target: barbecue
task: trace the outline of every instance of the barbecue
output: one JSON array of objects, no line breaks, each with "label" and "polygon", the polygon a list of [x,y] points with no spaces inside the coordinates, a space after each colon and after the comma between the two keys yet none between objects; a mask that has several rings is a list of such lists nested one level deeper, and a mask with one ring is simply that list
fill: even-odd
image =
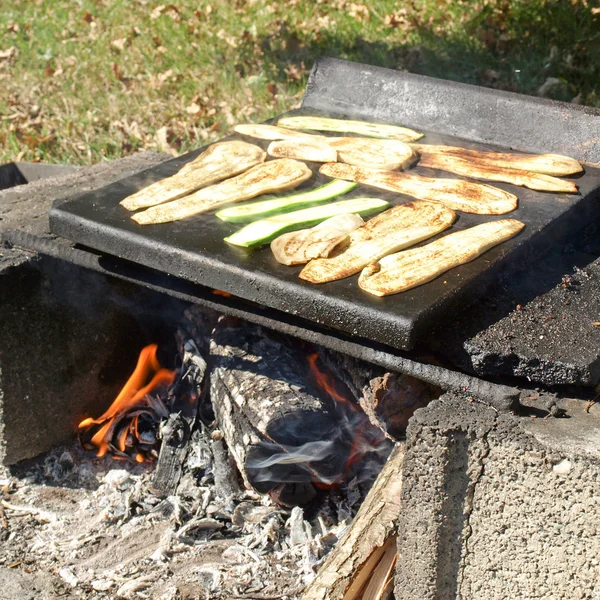
[{"label": "barbecue", "polygon": [[[529,442],[517,451],[502,444],[526,438],[537,424],[539,435],[569,427],[574,439],[583,439],[584,413],[596,419],[598,319],[592,301],[600,279],[595,266],[600,180],[593,140],[599,136],[598,115],[573,107],[331,60],[318,61],[301,108],[264,126],[236,127],[236,135],[220,143],[253,143],[259,164],[188,193],[210,202],[209,191],[281,159],[263,158],[272,140],[341,140],[394,134],[420,156],[456,157],[485,171],[493,160],[515,173],[530,170],[566,183],[568,192],[539,191],[504,183],[483,183],[417,162],[409,171],[385,171],[338,162],[301,164],[286,191],[238,202],[176,220],[140,226],[125,207],[120,202],[190,172],[205,149],[151,166],[146,171],[115,173],[108,185],[57,201],[49,215],[53,236],[37,229],[1,232],[4,242],[41,253],[12,268],[2,294],[11,316],[3,325],[2,335],[28,311],[22,337],[9,336],[0,359],[6,463],[31,457],[78,431],[85,452],[68,442],[26,466],[5,484],[0,536],[8,526],[27,550],[9,546],[9,565],[36,559],[77,593],[130,597],[166,594],[159,579],[176,582],[178,595],[185,593],[184,577],[209,597],[382,598],[391,595],[396,572],[396,599],[422,596],[425,588],[450,599],[465,581],[475,589],[478,576],[461,563],[463,545],[469,543],[468,559],[477,560],[487,539],[512,535],[512,524],[494,508],[503,528],[490,535],[482,525],[497,463],[505,486],[521,485],[523,475],[512,464],[536,465],[541,477],[569,477],[583,459],[569,450],[545,450]],[[40,497],[31,505],[39,478],[80,491],[91,481],[103,483],[86,504],[71,509],[78,520],[75,537]],[[374,248],[367,261],[319,284],[298,277],[343,254],[380,222],[385,249]],[[502,205],[497,211],[471,212],[405,193],[430,180],[428,193],[445,192],[460,199],[462,187]],[[111,355],[120,368],[111,395],[89,380],[73,394],[62,389]],[[375,198],[354,230],[330,233],[341,240],[331,248],[318,229],[338,206],[341,219],[360,211],[367,195]],[[51,549],[43,551],[16,527],[20,520],[34,519],[43,538],[55,523]],[[54,361],[66,375],[37,388],[18,373],[46,372]],[[271,239],[299,246],[305,266],[286,256],[279,262],[268,245]],[[422,222],[398,236],[393,215],[423,210]],[[386,276],[406,260],[418,278],[405,282]],[[594,566],[573,566],[576,580],[593,587]],[[105,543],[104,531],[124,547],[97,553],[90,545]],[[324,243],[328,257],[311,256],[305,239]],[[138,556],[134,540],[146,534],[153,552]],[[79,519],[82,510],[94,511],[104,501],[102,519]],[[570,383],[573,404],[563,401],[558,384]],[[516,490],[514,515],[531,501]],[[546,338],[546,330],[564,332],[564,338]],[[66,311],[57,299],[77,298]],[[493,566],[498,577],[505,577],[504,563]],[[590,460],[586,467],[593,479],[597,464]],[[593,543],[582,524],[581,539]],[[543,515],[559,523],[563,514]],[[580,559],[571,552],[568,569]],[[44,348],[52,362],[39,359]],[[533,489],[531,500],[544,504]],[[465,240],[460,253],[454,239]],[[527,343],[539,354],[531,359]]]}]

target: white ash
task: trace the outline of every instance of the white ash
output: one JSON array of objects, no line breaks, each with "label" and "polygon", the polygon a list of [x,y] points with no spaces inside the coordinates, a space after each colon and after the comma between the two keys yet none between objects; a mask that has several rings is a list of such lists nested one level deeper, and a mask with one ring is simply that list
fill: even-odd
[{"label": "white ash", "polygon": [[210,433],[205,429],[195,432],[177,494],[162,499],[150,492],[153,465],[119,462],[107,457],[97,458],[75,445],[59,448],[10,472],[0,472],[0,588],[3,569],[12,568],[42,576],[55,597],[100,600],[111,598],[145,598],[173,600],[194,597],[222,600],[252,596],[297,599],[314,575],[323,558],[340,538],[370,486],[357,480],[323,494],[308,510],[280,508],[270,498],[249,490],[240,490],[235,497],[220,497],[214,485]]}]

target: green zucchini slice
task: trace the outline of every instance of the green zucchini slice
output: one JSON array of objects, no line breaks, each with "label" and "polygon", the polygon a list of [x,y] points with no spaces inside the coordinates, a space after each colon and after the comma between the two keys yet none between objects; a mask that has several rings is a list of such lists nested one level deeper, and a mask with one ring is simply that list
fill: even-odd
[{"label": "green zucchini slice", "polygon": [[283,233],[312,226],[334,216],[342,214],[358,214],[362,216],[372,215],[383,210],[390,205],[387,201],[377,198],[369,198],[364,197],[344,200],[325,205],[300,210],[259,220],[251,223],[242,228],[224,240],[230,244],[245,247],[252,247],[267,244]]},{"label": "green zucchini slice", "polygon": [[244,222],[253,221],[259,218],[266,218],[277,214],[284,213],[303,208],[309,205],[325,202],[347,193],[356,187],[358,183],[335,179],[313,190],[294,193],[290,195],[227,207],[216,212],[216,216],[220,219],[227,222]]}]

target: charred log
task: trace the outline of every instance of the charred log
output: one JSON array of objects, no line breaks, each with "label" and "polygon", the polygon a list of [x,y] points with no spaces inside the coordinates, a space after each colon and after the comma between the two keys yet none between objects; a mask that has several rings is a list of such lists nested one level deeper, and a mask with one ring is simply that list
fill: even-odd
[{"label": "charred log", "polygon": [[207,367],[206,363],[193,340],[188,340],[183,347],[183,359],[179,376],[169,392],[172,397],[170,417],[161,425],[160,430],[162,441],[156,469],[154,473],[152,487],[154,492],[158,495],[166,496],[175,492],[182,474],[182,466],[188,451],[188,442],[191,436],[195,424]]},{"label": "charred log", "polygon": [[211,373],[210,384],[211,398],[216,419],[247,485],[262,493],[272,492],[285,504],[305,503],[314,496],[313,483],[331,483],[337,480],[348,460],[352,444],[352,432],[346,430],[339,406],[311,382],[306,349],[290,340],[251,324],[223,319],[213,332],[210,349]]},{"label": "charred log", "polygon": [[319,354],[327,365],[352,393],[354,397],[368,416],[371,423],[383,431],[386,436],[395,441],[403,437],[410,418],[417,409],[425,406],[432,400],[439,397],[442,392],[441,388],[406,374],[390,372],[343,354],[323,349]]},{"label": "charred log", "polygon": [[396,522],[400,509],[402,482],[402,469],[404,461],[404,443],[397,444],[347,531],[326,559],[313,582],[309,585],[300,600],[352,600],[360,597],[368,589],[371,598],[382,596],[374,593],[376,588],[382,592],[389,587],[389,580],[396,553],[393,539],[396,531]]}]

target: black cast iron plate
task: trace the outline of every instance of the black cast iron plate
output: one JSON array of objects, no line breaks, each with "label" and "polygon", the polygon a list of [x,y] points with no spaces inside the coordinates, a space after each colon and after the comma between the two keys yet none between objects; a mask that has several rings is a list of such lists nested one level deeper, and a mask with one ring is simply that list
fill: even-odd
[{"label": "black cast iron plate", "polygon": [[[184,164],[199,155],[200,149],[96,191],[79,196],[53,209],[50,214],[51,232],[75,242],[170,274],[290,313],[332,328],[401,349],[412,349],[423,329],[428,329],[443,317],[450,318],[453,310],[464,301],[472,302],[475,296],[483,291],[485,283],[510,261],[525,259],[530,242],[556,234],[556,228],[569,212],[600,186],[600,169],[586,168],[585,174],[576,178],[581,195],[542,193],[504,184],[490,184],[514,192],[519,198],[519,209],[506,216],[482,216],[461,213],[451,232],[494,219],[513,217],[526,223],[526,229],[515,238],[493,249],[471,263],[452,270],[432,282],[401,294],[380,298],[364,293],[357,286],[357,275],[343,280],[315,286],[298,279],[299,267],[288,267],[277,264],[268,248],[248,250],[230,246],[222,240],[240,226],[222,222],[211,212],[178,222],[149,226],[140,226],[130,219],[130,213],[120,206],[119,201],[146,185],[175,173]],[[385,198],[393,204],[405,202],[412,198],[360,185],[346,197],[371,195]],[[495,147],[430,133],[421,142],[441,143],[489,150]],[[318,171],[318,165],[311,164],[314,176],[299,189],[315,187],[327,181]],[[417,167],[413,172],[441,177],[454,177],[447,173]],[[294,114],[309,112],[301,109]]]}]

